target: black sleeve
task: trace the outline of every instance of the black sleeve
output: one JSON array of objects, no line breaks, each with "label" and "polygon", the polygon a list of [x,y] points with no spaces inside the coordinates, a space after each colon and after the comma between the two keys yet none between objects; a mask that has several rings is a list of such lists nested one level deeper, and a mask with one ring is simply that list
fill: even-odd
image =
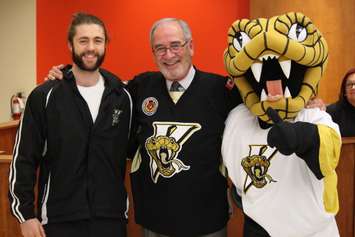
[{"label": "black sleeve", "polygon": [[[305,122],[300,122],[292,123],[285,121],[275,122],[273,118],[274,123],[275,123],[269,131],[267,137],[267,141],[269,146],[278,148],[279,152],[285,155],[289,155],[296,152],[296,155],[305,161],[307,165],[317,178],[318,179],[324,178],[320,169],[319,156],[320,140],[317,125]],[[269,115],[270,119],[272,117]]]},{"label": "black sleeve", "polygon": [[138,148],[139,144],[138,145],[137,135],[139,127],[137,121],[137,105],[136,100],[137,102],[138,86],[138,80],[136,76],[135,78],[129,81],[127,86],[126,87],[130,94],[132,98],[133,105],[132,112],[132,120],[130,136],[128,150],[128,157],[129,159],[133,159],[136,152]]},{"label": "black sleeve", "polygon": [[317,178],[318,179],[322,179],[324,176],[321,171],[319,159],[320,141],[319,133],[318,130],[317,125],[307,123],[303,123],[299,122],[301,124],[296,124],[300,127],[298,128],[299,136],[303,137],[302,138],[303,147],[299,148],[296,154],[305,161],[307,165],[313,173]]},{"label": "black sleeve", "polygon": [[216,82],[214,86],[211,91],[212,91],[213,95],[211,98],[211,103],[217,112],[218,110],[219,114],[221,114],[224,119],[225,121],[225,119],[231,110],[242,102],[242,100],[238,90],[234,85],[235,84],[231,85],[229,79],[226,77],[222,77],[218,80],[216,80]]},{"label": "black sleeve", "polygon": [[326,112],[330,114],[332,118],[333,118],[336,112],[337,105],[335,102],[334,104],[328,105],[326,108]]},{"label": "black sleeve", "polygon": [[27,220],[35,217],[34,208],[34,188],[36,180],[36,172],[44,149],[45,139],[45,124],[46,124],[44,111],[46,99],[44,92],[37,88],[30,94],[30,95],[27,101],[24,113],[22,117],[17,131],[12,162],[10,166],[9,179],[9,198],[10,208],[13,214],[21,224],[22,223]]}]

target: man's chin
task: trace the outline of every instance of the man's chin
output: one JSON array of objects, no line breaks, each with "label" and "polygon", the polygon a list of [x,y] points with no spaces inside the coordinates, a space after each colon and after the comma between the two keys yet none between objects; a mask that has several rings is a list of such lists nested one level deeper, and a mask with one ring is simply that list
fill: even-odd
[{"label": "man's chin", "polygon": [[82,64],[83,65],[78,65],[78,66],[81,70],[86,71],[92,72],[97,70],[99,67],[99,66],[95,64],[96,65],[92,65]]},{"label": "man's chin", "polygon": [[181,77],[180,75],[181,73],[177,70],[169,70],[163,69],[165,70],[161,70],[162,73],[165,78],[165,79],[172,80],[177,80]]},{"label": "man's chin", "polygon": [[165,78],[165,79],[173,81],[178,80],[178,76],[174,75],[176,74],[168,73],[163,73],[163,75]]},{"label": "man's chin", "polygon": [[96,68],[86,68],[85,71],[92,72],[96,71],[98,68],[99,67],[94,67]]}]

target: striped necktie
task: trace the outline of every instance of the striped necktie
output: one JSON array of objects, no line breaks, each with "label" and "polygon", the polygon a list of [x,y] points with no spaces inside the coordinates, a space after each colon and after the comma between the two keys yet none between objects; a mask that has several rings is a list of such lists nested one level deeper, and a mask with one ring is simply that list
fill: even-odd
[{"label": "striped necktie", "polygon": [[185,90],[183,86],[181,86],[181,84],[179,82],[175,81],[171,84],[170,91],[173,92],[183,92]]},{"label": "striped necktie", "polygon": [[181,84],[179,82],[175,81],[174,81],[171,86],[170,89],[169,93],[171,98],[172,98],[173,102],[176,104],[182,95],[185,90]]}]

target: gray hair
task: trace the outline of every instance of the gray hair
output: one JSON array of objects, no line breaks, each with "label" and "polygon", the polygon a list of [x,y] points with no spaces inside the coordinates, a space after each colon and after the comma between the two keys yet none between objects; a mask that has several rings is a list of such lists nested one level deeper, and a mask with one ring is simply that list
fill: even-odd
[{"label": "gray hair", "polygon": [[192,38],[192,34],[189,26],[184,20],[175,18],[162,18],[154,23],[150,31],[150,43],[152,47],[153,45],[152,46],[153,40],[153,36],[156,30],[160,24],[168,22],[177,22],[180,26],[183,32],[184,38],[186,40],[191,40]]}]

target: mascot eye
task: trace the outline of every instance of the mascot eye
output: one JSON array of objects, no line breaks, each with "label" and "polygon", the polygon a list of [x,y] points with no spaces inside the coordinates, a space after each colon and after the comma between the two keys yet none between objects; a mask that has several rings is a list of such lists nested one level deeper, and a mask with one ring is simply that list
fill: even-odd
[{"label": "mascot eye", "polygon": [[246,33],[242,32],[237,32],[234,39],[233,40],[233,46],[238,50],[236,51],[240,51],[250,40],[249,36]]},{"label": "mascot eye", "polygon": [[299,42],[301,42],[305,40],[307,36],[306,28],[296,23],[291,26],[291,27],[288,34],[288,37]]}]

